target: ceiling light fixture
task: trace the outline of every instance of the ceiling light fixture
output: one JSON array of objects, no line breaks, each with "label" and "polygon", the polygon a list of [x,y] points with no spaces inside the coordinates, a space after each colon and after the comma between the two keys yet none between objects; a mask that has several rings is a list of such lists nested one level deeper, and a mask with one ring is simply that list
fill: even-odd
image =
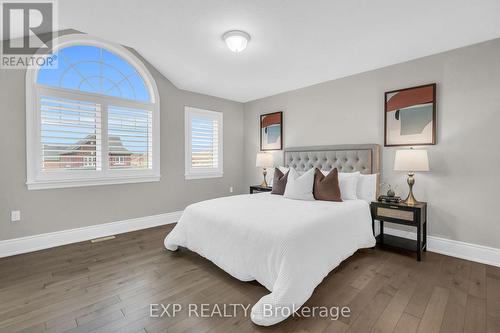
[{"label": "ceiling light fixture", "polygon": [[237,30],[232,30],[223,34],[222,38],[225,42],[228,48],[233,52],[238,53],[243,51],[246,47],[249,40],[251,39],[249,34],[243,31]]}]

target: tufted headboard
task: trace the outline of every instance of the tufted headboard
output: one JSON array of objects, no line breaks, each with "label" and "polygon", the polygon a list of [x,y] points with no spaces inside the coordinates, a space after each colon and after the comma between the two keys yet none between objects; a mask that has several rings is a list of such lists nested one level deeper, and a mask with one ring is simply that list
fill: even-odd
[{"label": "tufted headboard", "polygon": [[306,171],[312,168],[316,167],[323,170],[330,170],[336,167],[341,172],[354,172],[358,171],[364,174],[380,174],[380,146],[377,144],[351,144],[349,145],[339,145],[321,146],[305,147],[285,148],[284,153],[284,162],[285,166],[293,168],[299,171]]}]

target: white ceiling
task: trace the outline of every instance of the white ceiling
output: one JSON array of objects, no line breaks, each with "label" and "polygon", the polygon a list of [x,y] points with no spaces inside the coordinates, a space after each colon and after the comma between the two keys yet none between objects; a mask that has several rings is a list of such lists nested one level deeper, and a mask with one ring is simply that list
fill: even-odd
[{"label": "white ceiling", "polygon": [[[243,102],[389,65],[483,41],[500,37],[500,0],[318,0],[203,0],[67,0],[59,2],[59,29],[73,28],[112,41],[133,47],[179,88]],[[236,54],[229,51],[221,39],[222,33],[232,29],[242,29],[253,37],[244,53]]]}]

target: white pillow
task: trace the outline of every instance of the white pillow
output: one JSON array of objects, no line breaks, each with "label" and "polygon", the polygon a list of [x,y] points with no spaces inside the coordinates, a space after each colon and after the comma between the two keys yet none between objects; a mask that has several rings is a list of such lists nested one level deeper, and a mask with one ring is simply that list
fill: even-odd
[{"label": "white pillow", "polygon": [[[354,200],[358,199],[357,192],[357,187],[358,181],[360,174],[359,172],[349,173],[338,173],[339,184],[341,195],[342,200]],[[327,171],[325,170],[321,170],[326,177],[331,170]]]},{"label": "white pillow", "polygon": [[357,197],[370,203],[372,201],[376,200],[377,180],[377,174],[360,174],[358,179],[357,190]]},{"label": "white pillow", "polygon": [[286,174],[289,170],[289,168],[288,167],[280,166],[278,167],[280,171],[284,174]]},{"label": "white pillow", "polygon": [[[291,169],[288,167],[280,166],[278,167],[280,171],[284,174],[285,174]],[[298,174],[298,175],[302,175],[306,172],[304,171],[299,171],[295,170]]]},{"label": "white pillow", "polygon": [[303,200],[315,200],[312,191],[313,191],[314,177],[315,169],[313,168],[301,175],[294,169],[290,168],[284,194],[284,197],[292,199]]}]

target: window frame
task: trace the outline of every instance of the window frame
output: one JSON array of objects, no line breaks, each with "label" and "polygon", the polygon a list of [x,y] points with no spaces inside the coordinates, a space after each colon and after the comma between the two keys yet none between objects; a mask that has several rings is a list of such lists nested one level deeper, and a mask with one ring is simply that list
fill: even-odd
[{"label": "window frame", "polygon": [[[76,45],[85,45],[103,48],[117,55],[129,63],[139,74],[142,78],[150,95],[150,103],[142,102],[98,94],[42,85],[37,83],[38,67],[29,68],[26,73],[26,141],[27,175],[26,183],[29,190],[102,185],[148,182],[159,181],[161,177],[160,170],[160,104],[158,90],[154,79],[142,61],[130,51],[120,45],[87,35],[72,34],[60,37],[54,40],[55,50]],[[41,156],[42,151],[40,99],[42,95],[101,104],[101,126],[102,156],[107,157],[101,162],[102,170],[63,170],[46,172],[42,171]],[[108,165],[108,152],[107,111],[108,105],[141,108],[152,112],[153,116],[152,132],[152,168],[144,170],[111,170]],[[41,50],[36,54],[42,54]]]},{"label": "window frame", "polygon": [[[185,179],[188,180],[198,179],[215,178],[223,177],[223,113],[189,106],[185,106]],[[193,170],[191,165],[192,157],[192,141],[191,122],[192,116],[196,114],[214,119],[216,119],[219,123],[219,136],[218,145],[219,155],[218,168],[209,168],[197,170]]]}]

